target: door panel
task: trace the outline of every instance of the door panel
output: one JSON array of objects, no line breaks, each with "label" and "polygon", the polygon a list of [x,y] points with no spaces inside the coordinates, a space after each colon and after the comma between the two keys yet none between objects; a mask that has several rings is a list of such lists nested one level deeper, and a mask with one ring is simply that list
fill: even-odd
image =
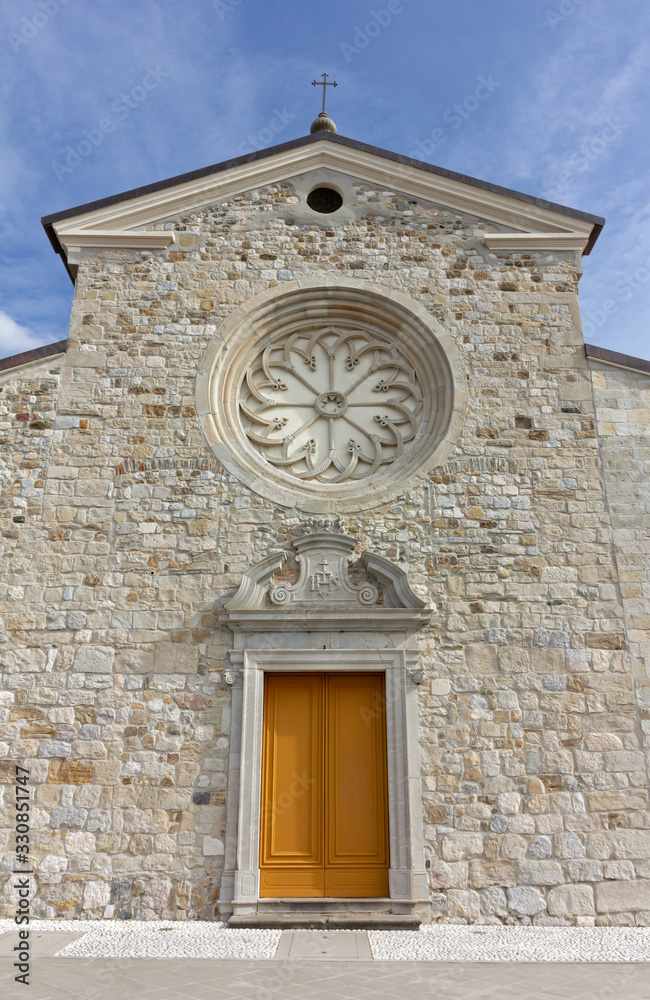
[{"label": "door panel", "polygon": [[311,897],[322,896],[388,896],[388,841],[384,679],[383,674],[268,674],[265,679],[260,865],[261,869],[261,896]]},{"label": "door panel", "polygon": [[384,692],[383,676],[374,674],[329,674],[327,678],[326,799],[326,883],[329,895],[388,895],[387,877],[388,859]]},{"label": "door panel", "polygon": [[260,858],[262,871],[261,894],[268,896],[300,896],[323,895],[323,674],[267,674],[265,681],[264,743],[263,748],[261,846]]}]

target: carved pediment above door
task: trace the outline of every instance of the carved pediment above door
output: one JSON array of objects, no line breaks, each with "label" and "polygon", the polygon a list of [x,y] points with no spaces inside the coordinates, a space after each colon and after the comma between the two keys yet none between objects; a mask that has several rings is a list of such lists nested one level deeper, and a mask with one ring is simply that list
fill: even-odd
[{"label": "carved pediment above door", "polygon": [[301,536],[292,542],[300,572],[297,581],[276,580],[287,560],[287,552],[275,552],[251,567],[244,575],[236,593],[226,604],[219,619],[235,631],[285,630],[296,631],[329,628],[340,630],[367,630],[377,626],[383,630],[414,630],[428,623],[431,613],[411,589],[405,571],[384,557],[368,552],[362,553],[357,571],[351,576],[350,567],[356,543],[351,537],[326,531]]}]

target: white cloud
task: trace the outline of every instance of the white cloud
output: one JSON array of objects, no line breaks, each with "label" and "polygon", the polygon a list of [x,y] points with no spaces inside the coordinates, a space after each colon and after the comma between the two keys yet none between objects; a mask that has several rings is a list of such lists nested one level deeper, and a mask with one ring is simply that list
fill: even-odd
[{"label": "white cloud", "polygon": [[0,357],[7,357],[36,348],[50,342],[50,339],[45,339],[32,332],[29,328],[18,323],[4,311],[0,311]]},{"label": "white cloud", "polygon": [[591,0],[583,15],[570,18],[553,34],[553,48],[543,47],[518,74],[516,92],[506,80],[496,103],[489,103],[468,123],[446,155],[453,153],[453,168],[605,217],[608,222],[591,256],[586,258],[580,288],[580,303],[586,341],[642,357],[650,355],[647,317],[650,313],[650,179],[646,161],[640,157],[640,137],[645,134],[646,96],[650,79],[650,43],[648,39],[648,11],[640,7],[638,20],[633,24],[625,16],[613,17],[606,0]]},{"label": "white cloud", "polygon": [[[475,159],[477,146],[481,151],[482,175],[530,193],[550,197],[544,190],[555,185],[564,174],[560,193],[553,200],[575,206],[590,196],[595,178],[607,171],[611,160],[632,142],[636,130],[644,128],[647,89],[650,76],[650,43],[648,39],[648,12],[643,12],[633,33],[627,20],[613,18],[607,2],[593,0],[582,17],[571,18],[553,38],[554,49],[543,48],[519,73],[516,92],[509,81],[499,91],[499,107],[487,103],[484,110],[459,137],[453,149],[455,169],[471,171],[470,160]],[[616,123],[616,134],[601,142],[601,134],[610,122]],[[493,142],[493,113],[504,117],[499,118],[499,142]]]}]

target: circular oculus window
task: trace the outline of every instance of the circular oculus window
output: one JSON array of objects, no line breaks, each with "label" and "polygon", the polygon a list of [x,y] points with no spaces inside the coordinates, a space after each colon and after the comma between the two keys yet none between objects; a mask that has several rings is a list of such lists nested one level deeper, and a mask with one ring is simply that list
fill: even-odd
[{"label": "circular oculus window", "polygon": [[208,348],[197,382],[197,407],[208,442],[223,465],[257,493],[282,504],[313,512],[356,511],[388,502],[448,457],[462,425],[466,398],[464,366],[456,346],[437,321],[412,299],[384,287],[327,281],[322,283],[296,282],[278,292],[266,293],[235,311]]},{"label": "circular oculus window", "polygon": [[334,189],[325,187],[317,187],[309,193],[306,200],[309,207],[313,210],[321,214],[330,214],[341,208],[343,204],[343,199],[340,193]]}]

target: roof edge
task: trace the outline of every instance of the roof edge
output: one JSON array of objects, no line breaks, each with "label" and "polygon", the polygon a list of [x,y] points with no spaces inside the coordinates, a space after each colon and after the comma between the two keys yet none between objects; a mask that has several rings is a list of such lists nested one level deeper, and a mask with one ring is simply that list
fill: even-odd
[{"label": "roof edge", "polygon": [[15,368],[21,367],[36,361],[42,360],[51,356],[65,353],[68,341],[66,339],[61,341],[23,352],[1,359],[0,360],[0,372],[6,371]]},{"label": "roof edge", "polygon": [[322,141],[332,142],[365,152],[497,194],[564,215],[592,223],[594,228],[584,252],[588,254],[605,223],[605,218],[590,214],[466,175],[375,146],[336,134],[323,131],[302,137],[192,171],[42,217],[41,221],[57,253],[64,254],[53,229],[54,223],[112,205],[194,180],[305,145]]},{"label": "roof edge", "polygon": [[589,344],[585,344],[585,354],[588,359],[599,361],[603,363],[617,367],[639,372],[650,375],[650,360],[638,358],[597,346]]}]

